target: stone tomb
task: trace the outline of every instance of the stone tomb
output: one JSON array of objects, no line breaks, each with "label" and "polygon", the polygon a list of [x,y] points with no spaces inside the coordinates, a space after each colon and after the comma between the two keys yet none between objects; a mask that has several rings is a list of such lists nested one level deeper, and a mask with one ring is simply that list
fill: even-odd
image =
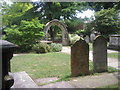
[{"label": "stone tomb", "polygon": [[93,58],[94,72],[102,72],[107,71],[107,41],[103,36],[99,36],[97,37],[96,37],[93,43]]},{"label": "stone tomb", "polygon": [[89,74],[89,45],[83,40],[81,39],[75,43],[71,48],[71,72],[72,76],[77,76],[85,74]]}]

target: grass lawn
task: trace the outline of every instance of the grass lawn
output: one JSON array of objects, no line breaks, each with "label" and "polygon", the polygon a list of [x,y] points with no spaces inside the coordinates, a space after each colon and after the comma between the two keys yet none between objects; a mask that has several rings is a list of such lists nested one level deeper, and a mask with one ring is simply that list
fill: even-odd
[{"label": "grass lawn", "polygon": [[[14,56],[11,61],[11,68],[12,72],[15,72],[26,71],[32,78],[33,79],[47,77],[58,77],[62,79],[63,77],[63,79],[70,76],[71,75],[70,66],[70,56],[69,54],[59,53],[49,53],[45,54],[27,54],[18,56]],[[116,69],[112,68],[109,67],[109,71],[111,72],[113,71],[117,71]],[[90,68],[91,72],[93,68],[93,65],[91,61],[90,63]]]},{"label": "grass lawn", "polygon": [[46,77],[63,77],[69,75],[70,75],[70,55],[61,53],[48,53],[46,54],[29,54],[18,56],[13,57],[13,59],[11,61],[11,68],[12,72],[26,71],[33,79],[37,78]]},{"label": "grass lawn", "polygon": [[119,88],[119,84],[118,83],[116,84],[111,85],[100,87],[101,88]]},{"label": "grass lawn", "polygon": [[106,86],[99,87],[92,90],[119,90],[120,87],[119,86],[120,84],[118,83],[115,84]]},{"label": "grass lawn", "polygon": [[120,58],[120,52],[115,52],[117,53],[108,53],[108,57],[111,58],[116,58],[116,59]]},{"label": "grass lawn", "polygon": [[92,43],[89,43],[89,50],[92,51],[93,49]]}]

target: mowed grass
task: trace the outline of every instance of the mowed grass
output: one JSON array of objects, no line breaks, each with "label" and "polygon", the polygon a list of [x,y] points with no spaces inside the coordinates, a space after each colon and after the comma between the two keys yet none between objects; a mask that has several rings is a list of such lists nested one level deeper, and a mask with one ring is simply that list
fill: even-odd
[{"label": "mowed grass", "polygon": [[114,58],[119,59],[120,57],[120,52],[115,52],[117,53],[108,53],[108,57],[110,58]]},{"label": "mowed grass", "polygon": [[[14,56],[11,61],[11,71],[14,72],[26,71],[31,77],[33,79],[49,77],[57,77],[61,79],[62,80],[66,80],[64,79],[70,78],[71,74],[70,56],[69,54],[61,53],[47,53],[45,54],[27,54],[18,56]],[[92,74],[93,74],[93,65],[91,61],[89,63],[89,68]],[[110,72],[116,71],[117,73],[117,69],[115,69],[111,67],[108,68]]]},{"label": "mowed grass", "polygon": [[92,51],[93,50],[93,46],[92,45],[94,44],[90,43],[89,44],[89,50]]},{"label": "mowed grass", "polygon": [[33,79],[37,78],[48,77],[63,77],[69,75],[70,75],[70,55],[61,53],[48,53],[46,54],[30,54],[18,56],[14,56],[12,60],[11,61],[11,68],[12,72],[26,71]]},{"label": "mowed grass", "polygon": [[119,88],[120,84],[118,81],[118,83],[111,85],[104,86],[93,89],[94,90],[119,90],[120,86]]}]

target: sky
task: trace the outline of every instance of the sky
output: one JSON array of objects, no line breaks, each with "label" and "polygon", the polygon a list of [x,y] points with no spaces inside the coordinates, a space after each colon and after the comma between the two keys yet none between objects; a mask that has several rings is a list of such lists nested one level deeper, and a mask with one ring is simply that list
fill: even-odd
[{"label": "sky", "polygon": [[80,18],[78,17],[84,18],[85,16],[89,18],[92,16],[94,16],[94,11],[87,9],[89,10],[82,12],[84,13],[77,13],[77,17]]}]

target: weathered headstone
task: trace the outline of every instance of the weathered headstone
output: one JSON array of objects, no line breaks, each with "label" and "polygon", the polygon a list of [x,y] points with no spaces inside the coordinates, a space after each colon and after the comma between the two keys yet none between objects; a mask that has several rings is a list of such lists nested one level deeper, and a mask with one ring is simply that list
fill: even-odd
[{"label": "weathered headstone", "polygon": [[86,35],[85,40],[88,44],[89,42],[89,37],[90,36]]},{"label": "weathered headstone", "polygon": [[84,74],[89,74],[89,45],[86,43],[87,42],[81,39],[75,43],[71,48],[71,72],[72,76],[78,76]]},{"label": "weathered headstone", "polygon": [[107,40],[102,36],[97,36],[94,41],[93,44],[93,59],[94,71],[97,72],[102,72],[107,71]]},{"label": "weathered headstone", "polygon": [[110,35],[109,38],[109,44],[108,48],[111,49],[115,50],[120,51],[120,34],[116,34],[114,35]]},{"label": "weathered headstone", "polygon": [[93,42],[95,37],[95,35],[96,34],[92,33],[90,35],[90,41]]}]

